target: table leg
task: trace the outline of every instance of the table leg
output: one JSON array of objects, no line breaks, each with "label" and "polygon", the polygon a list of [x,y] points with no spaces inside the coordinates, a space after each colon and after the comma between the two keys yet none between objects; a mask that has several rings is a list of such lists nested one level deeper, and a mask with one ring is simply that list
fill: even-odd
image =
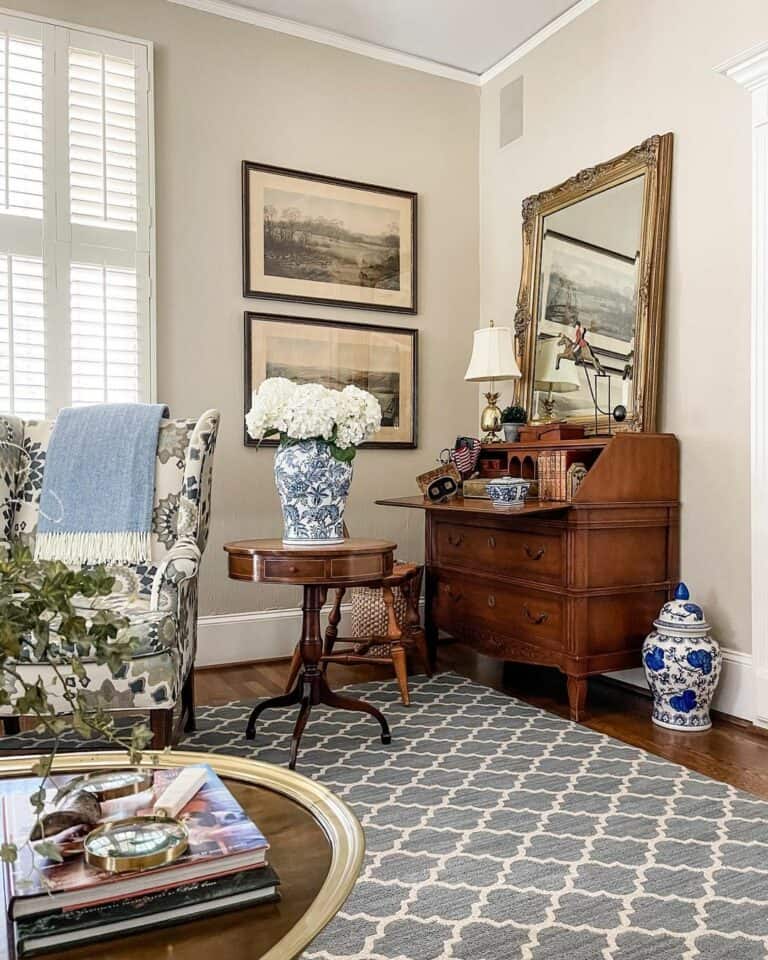
[{"label": "table leg", "polygon": [[377,719],[381,727],[381,740],[383,744],[391,744],[391,734],[385,717],[377,708],[364,701],[340,696],[332,691],[328,686],[323,676],[320,685],[320,703],[341,709],[368,713]]},{"label": "table leg", "polygon": [[256,721],[262,712],[267,709],[289,706],[301,702],[301,681],[289,693],[262,701],[253,710],[248,721],[245,735],[247,739],[252,740],[255,738],[255,725]]},{"label": "table leg", "polygon": [[299,713],[292,736],[289,760],[289,767],[292,771],[295,768],[300,741],[310,713],[312,705],[309,698],[306,697],[302,699]]},{"label": "table leg", "polygon": [[320,703],[342,709],[356,710],[368,713],[380,721],[382,742],[388,744],[392,740],[387,721],[378,709],[362,701],[338,696],[330,690],[321,669],[321,659],[323,651],[323,642],[320,627],[320,612],[327,595],[327,587],[305,584],[302,609],[302,633],[299,645],[301,661],[301,672],[292,690],[286,694],[264,701],[256,706],[252,712],[246,728],[246,738],[255,739],[255,721],[262,712],[268,708],[301,705],[292,736],[289,764],[290,770],[295,768],[300,742],[312,707]]}]

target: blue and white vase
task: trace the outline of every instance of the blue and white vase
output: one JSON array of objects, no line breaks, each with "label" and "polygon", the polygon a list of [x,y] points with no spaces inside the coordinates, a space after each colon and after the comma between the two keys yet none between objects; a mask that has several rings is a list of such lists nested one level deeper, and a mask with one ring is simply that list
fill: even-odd
[{"label": "blue and white vase", "polygon": [[645,639],[642,652],[644,670],[653,695],[652,721],[660,726],[688,732],[708,730],[711,726],[709,710],[721,673],[722,657],[719,645],[711,635],[701,607],[690,599],[689,592],[684,583],[680,583],[675,592],[674,599],[664,604],[654,624],[655,629]]},{"label": "blue and white vase", "polygon": [[332,456],[326,443],[315,440],[303,440],[279,446],[275,456],[275,480],[281,503],[284,527],[283,542],[287,545],[301,545],[310,546],[338,544],[344,542],[344,526],[343,517],[352,476],[352,464],[338,461]]}]

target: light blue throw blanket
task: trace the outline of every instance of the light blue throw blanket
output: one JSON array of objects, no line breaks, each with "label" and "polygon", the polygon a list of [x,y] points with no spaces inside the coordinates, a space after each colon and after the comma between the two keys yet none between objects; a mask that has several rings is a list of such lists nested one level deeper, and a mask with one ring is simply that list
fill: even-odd
[{"label": "light blue throw blanket", "polygon": [[35,544],[35,559],[61,560],[69,564],[104,563],[140,563],[149,561],[156,453],[160,420],[168,415],[168,408],[161,404],[105,404],[62,409],[54,425],[45,461],[40,506],[40,516]]}]

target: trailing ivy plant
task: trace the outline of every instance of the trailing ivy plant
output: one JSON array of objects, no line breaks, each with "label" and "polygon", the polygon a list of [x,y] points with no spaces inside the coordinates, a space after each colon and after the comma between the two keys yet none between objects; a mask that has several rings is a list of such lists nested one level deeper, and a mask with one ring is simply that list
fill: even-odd
[{"label": "trailing ivy plant", "polygon": [[[13,708],[15,714],[35,717],[35,730],[52,738],[52,749],[36,763],[33,772],[43,780],[30,799],[35,815],[35,832],[43,836],[40,820],[44,809],[47,785],[62,735],[72,728],[85,738],[101,737],[129,751],[130,763],[140,763],[143,749],[149,744],[153,734],[144,723],[137,724],[126,737],[116,730],[114,716],[105,712],[94,694],[88,690],[85,658],[98,665],[106,665],[114,676],[131,656],[135,644],[123,632],[129,621],[106,609],[88,610],[88,617],[83,617],[82,601],[110,595],[115,581],[103,567],[72,569],[58,561],[34,561],[29,550],[18,545],[0,561],[0,705]],[[52,668],[58,690],[70,707],[69,715],[56,715],[40,678],[31,683],[18,672],[17,665],[25,660],[44,661]],[[61,855],[55,844],[44,839],[32,847],[43,857],[61,861]],[[14,844],[6,843],[0,846],[0,859],[13,863],[19,854]]]}]

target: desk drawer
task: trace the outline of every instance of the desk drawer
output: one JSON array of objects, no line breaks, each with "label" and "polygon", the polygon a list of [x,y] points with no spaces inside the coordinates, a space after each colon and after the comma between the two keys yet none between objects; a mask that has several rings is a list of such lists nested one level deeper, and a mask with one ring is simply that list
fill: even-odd
[{"label": "desk drawer", "polygon": [[462,623],[473,623],[492,628],[500,634],[517,638],[552,649],[560,649],[562,645],[563,615],[563,602],[559,596],[523,588],[517,588],[495,582],[441,572],[437,576],[436,590],[433,602],[438,626],[450,633],[454,625],[459,630]]},{"label": "desk drawer", "polygon": [[510,529],[470,526],[452,523],[438,523],[436,537],[437,561],[471,570],[481,570],[548,584],[560,584],[563,576],[562,539],[559,533],[534,533]]},{"label": "desk drawer", "polygon": [[326,570],[326,561],[322,559],[274,558],[266,558],[263,563],[264,580],[277,580],[284,579],[293,583],[310,582],[317,580],[323,581]]}]

